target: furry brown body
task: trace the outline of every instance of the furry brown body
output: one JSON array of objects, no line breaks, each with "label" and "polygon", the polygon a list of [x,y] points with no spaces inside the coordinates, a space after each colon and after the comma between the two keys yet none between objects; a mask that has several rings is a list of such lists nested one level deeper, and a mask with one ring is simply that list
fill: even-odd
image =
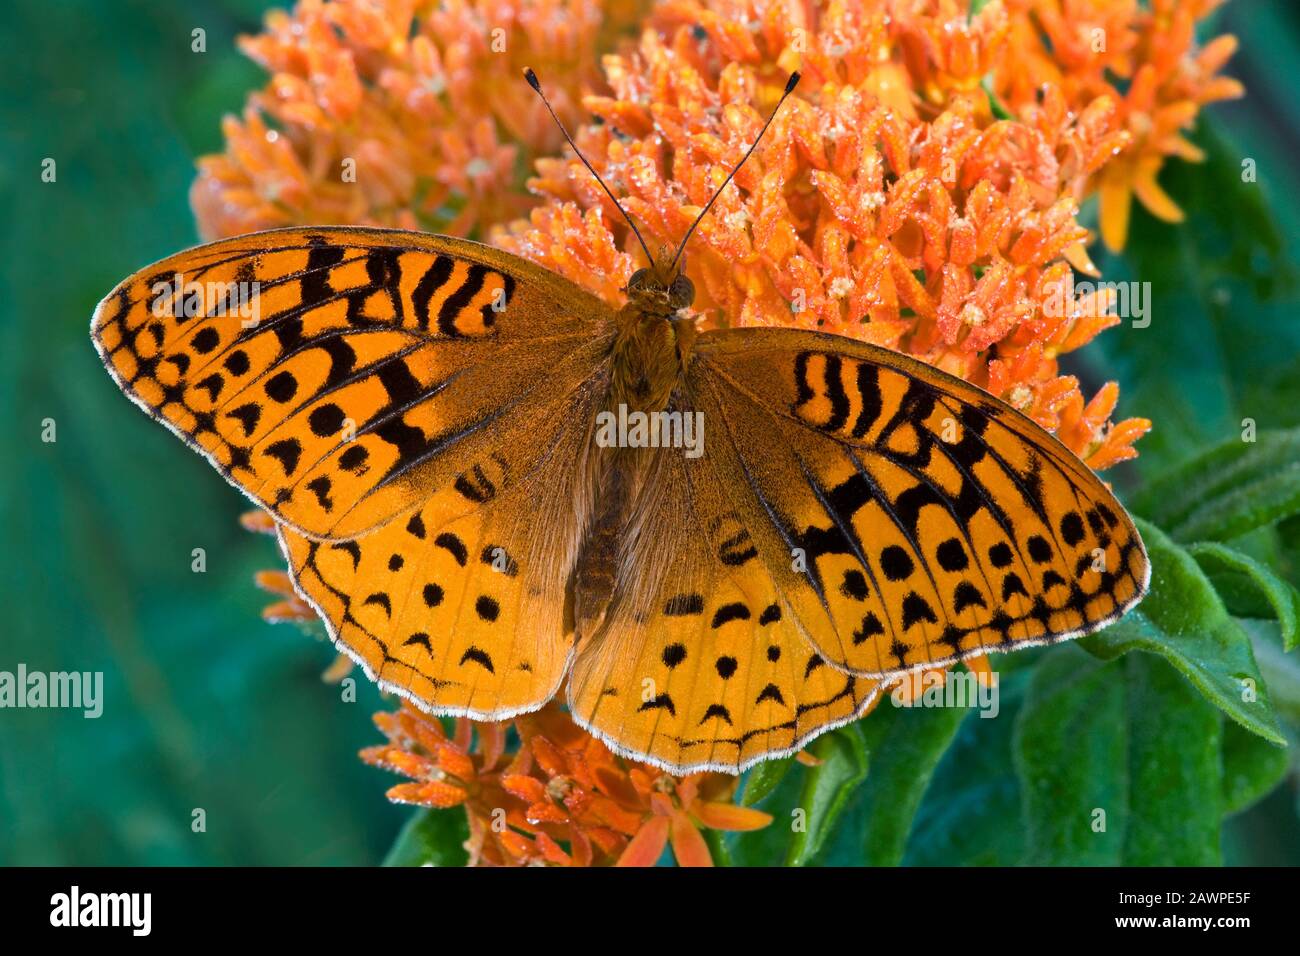
[{"label": "furry brown body", "polygon": [[[666,410],[682,378],[696,332],[694,320],[681,312],[693,302],[693,288],[678,267],[670,264],[666,252],[653,268],[640,270],[630,279],[626,290],[630,298],[618,314],[619,328],[611,348],[610,388],[604,410],[614,412],[622,405],[629,411],[652,413]],[[605,615],[616,584],[624,539],[642,493],[655,448],[593,448],[596,463],[594,480],[596,506],[592,523],[581,548],[573,580],[575,635],[578,640],[594,635]]]}]

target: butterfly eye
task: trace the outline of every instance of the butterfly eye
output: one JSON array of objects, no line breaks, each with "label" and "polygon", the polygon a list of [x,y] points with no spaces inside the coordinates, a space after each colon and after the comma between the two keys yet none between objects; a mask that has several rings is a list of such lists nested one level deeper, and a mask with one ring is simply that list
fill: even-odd
[{"label": "butterfly eye", "polygon": [[637,289],[644,288],[649,277],[649,269],[642,268],[635,271],[629,278],[624,289],[629,292]]},{"label": "butterfly eye", "polygon": [[669,291],[670,303],[675,309],[687,308],[693,303],[695,292],[694,286],[690,279],[683,274],[679,274],[673,282]]}]

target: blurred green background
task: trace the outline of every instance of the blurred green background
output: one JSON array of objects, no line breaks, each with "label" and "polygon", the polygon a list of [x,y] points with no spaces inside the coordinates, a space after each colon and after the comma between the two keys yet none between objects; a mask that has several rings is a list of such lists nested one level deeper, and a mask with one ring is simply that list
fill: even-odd
[{"label": "blurred green background", "polygon": [[[246,503],[202,461],[124,400],[102,369],[86,336],[96,301],[127,273],[197,241],[186,198],[195,156],[220,149],[219,121],[265,78],[233,49],[234,35],[257,30],[266,4],[252,1],[9,0],[0,11],[0,187],[5,215],[0,330],[0,527],[5,537],[0,559],[0,669],[104,671],[105,707],[98,721],[63,710],[0,710],[0,864],[360,864],[380,861],[406,815],[381,797],[391,778],[358,763],[356,750],[379,739],[368,718],[382,703],[364,679],[352,704],[318,678],[334,653],[293,626],[267,626],[258,615],[267,598],[250,583],[253,572],[279,563],[272,539],[243,532],[236,520]],[[1162,179],[1192,216],[1181,233],[1137,214],[1132,241],[1162,262],[1133,256],[1103,263],[1107,279],[1184,271],[1186,281],[1158,289],[1159,330],[1109,332],[1075,366],[1091,382],[1120,378],[1124,412],[1156,419],[1137,468],[1116,476],[1123,487],[1178,462],[1198,446],[1233,435],[1243,414],[1256,417],[1262,429],[1300,424],[1300,363],[1290,241],[1299,235],[1300,105],[1294,93],[1300,49],[1300,11],[1287,0],[1232,0],[1218,22],[1243,42],[1228,72],[1246,81],[1248,99],[1212,108],[1220,174],[1248,155],[1259,164],[1258,202],[1246,209],[1219,203],[1211,168],[1175,164]],[[1268,799],[1228,822],[1223,839],[1229,863],[1300,863],[1294,772]],[[980,775],[994,797],[1009,778],[1009,756],[985,721],[968,721],[935,777],[947,793]],[[915,836],[945,824],[937,798],[921,805]],[[912,848],[909,861],[947,863],[943,840]],[[207,53],[190,52],[190,31],[207,30]],[[41,182],[41,161],[57,160],[57,183]],[[207,573],[191,572],[191,550],[206,550]],[[195,808],[206,811],[206,833],[190,831]],[[41,442],[43,420],[56,422],[57,442]],[[1271,209],[1275,223],[1251,221],[1259,209]]]}]

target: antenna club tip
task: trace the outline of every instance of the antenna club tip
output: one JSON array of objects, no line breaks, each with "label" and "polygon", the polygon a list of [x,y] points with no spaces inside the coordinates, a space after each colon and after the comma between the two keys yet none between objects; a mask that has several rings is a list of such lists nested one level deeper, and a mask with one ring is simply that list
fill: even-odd
[{"label": "antenna club tip", "polygon": [[537,92],[541,92],[539,80],[531,67],[524,67],[523,72],[524,76],[529,85]]},{"label": "antenna club tip", "polygon": [[785,88],[785,93],[788,94],[792,92],[796,87],[801,79],[801,75],[797,70],[791,73]]}]

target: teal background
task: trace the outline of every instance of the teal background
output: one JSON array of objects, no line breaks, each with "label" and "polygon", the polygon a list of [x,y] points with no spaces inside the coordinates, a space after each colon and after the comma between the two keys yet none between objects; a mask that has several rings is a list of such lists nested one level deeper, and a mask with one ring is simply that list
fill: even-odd
[{"label": "teal background", "polygon": [[[101,670],[105,676],[105,715],[89,721],[73,710],[0,711],[0,864],[357,864],[380,861],[406,815],[381,798],[391,778],[356,761],[355,750],[379,739],[368,718],[381,701],[364,679],[354,704],[318,679],[333,650],[293,626],[263,624],[258,612],[269,599],[251,585],[253,572],[279,562],[272,539],[243,532],[236,518],[248,505],[200,459],[124,400],[102,370],[86,335],[93,304],[123,276],[197,240],[186,197],[196,156],[221,148],[219,123],[264,77],[233,49],[234,34],[257,30],[264,4],[246,0],[177,3],[11,0],[0,9],[0,195],[6,221],[0,251],[0,531],[0,670]],[[1300,424],[1293,385],[1298,371],[1294,293],[1278,278],[1293,267],[1293,251],[1266,243],[1238,248],[1223,223],[1243,213],[1216,207],[1214,183],[1197,186],[1198,168],[1183,166],[1165,177],[1186,190],[1201,252],[1244,258],[1246,279],[1226,303],[1201,281],[1214,262],[1179,260],[1189,279],[1164,336],[1117,329],[1075,364],[1091,382],[1120,378],[1125,412],[1156,418],[1158,430],[1142,443],[1141,469],[1154,473],[1207,441],[1228,437],[1244,409],[1266,427]],[[1213,107],[1224,156],[1256,158],[1261,193],[1284,238],[1299,236],[1300,105],[1294,94],[1300,48],[1300,12],[1281,0],[1233,0],[1220,19],[1243,43],[1228,72],[1246,81],[1248,100]],[[1300,863],[1294,770],[1285,784],[1225,828],[1228,863]],[[945,793],[982,773],[992,795],[1009,779],[1009,755],[991,727],[965,728],[937,771]],[[927,801],[906,859],[918,863],[945,863],[947,850],[923,839],[945,810]],[[1136,213],[1133,239],[1169,251],[1175,232]],[[1140,260],[1106,263],[1106,279],[1146,274]],[[205,27],[208,53],[190,53],[190,30]],[[57,183],[39,180],[44,157],[57,160]],[[191,572],[191,549],[207,553],[207,572]],[[206,833],[191,832],[193,809],[206,810]],[[40,441],[44,419],[56,422],[57,442]],[[1118,476],[1123,487],[1143,477],[1132,467]]]},{"label": "teal background", "polygon": [[[266,625],[258,615],[270,598],[251,584],[254,571],[282,565],[273,538],[244,532],[237,519],[249,502],[120,395],[100,365],[86,333],[93,306],[124,274],[197,241],[186,197],[196,155],[221,149],[220,118],[262,81],[261,71],[234,50],[234,36],[259,29],[264,3],[87,2],[7,2],[0,11],[3,112],[3,319],[0,325],[0,396],[4,424],[0,462],[0,524],[6,541],[0,563],[0,670],[103,670],[106,704],[97,721],[63,710],[0,710],[0,862],[28,864],[363,864],[380,860],[406,814],[382,798],[392,778],[357,761],[356,750],[381,738],[368,719],[383,703],[362,676],[355,704],[318,678],[335,652],[293,625]],[[40,162],[46,156],[57,160],[57,183],[40,182]],[[207,29],[207,54],[190,53],[192,28]],[[206,834],[190,832],[193,809],[206,809]],[[206,549],[207,572],[191,572],[191,550]],[[41,443],[41,422],[56,421],[57,442]]]}]

